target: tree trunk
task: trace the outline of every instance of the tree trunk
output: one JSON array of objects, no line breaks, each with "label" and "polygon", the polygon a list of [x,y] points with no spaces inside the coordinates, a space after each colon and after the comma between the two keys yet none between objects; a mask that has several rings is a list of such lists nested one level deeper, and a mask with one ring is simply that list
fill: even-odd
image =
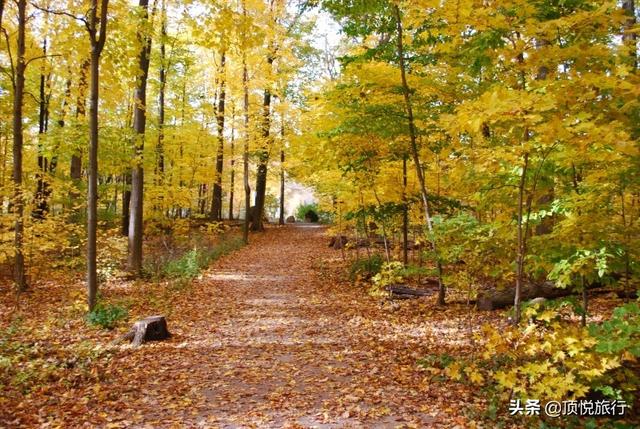
[{"label": "tree trunk", "polygon": [[407,159],[405,155],[403,158],[403,192],[402,196],[403,202],[403,223],[402,227],[403,243],[403,247],[402,251],[403,257],[403,262],[405,266],[408,265],[408,228],[409,224],[408,215],[407,187],[408,178],[407,169]]},{"label": "tree trunk", "polygon": [[87,278],[89,299],[89,311],[93,309],[96,303],[98,285],[97,282],[97,263],[96,259],[97,253],[97,201],[98,147],[98,113],[99,91],[99,68],[100,54],[94,46],[91,53],[90,116],[89,120],[90,134],[90,140],[88,174],[87,232],[87,265],[88,273]]},{"label": "tree trunk", "polygon": [[524,193],[525,193],[526,177],[528,166],[529,154],[525,152],[524,159],[524,163],[519,185],[518,202],[517,236],[517,256],[516,279],[516,285],[514,297],[514,324],[519,324],[521,317],[521,305],[525,251],[524,242],[525,238],[523,227]]},{"label": "tree trunk", "polygon": [[418,154],[417,141],[417,134],[414,120],[413,109],[410,96],[411,92],[407,81],[404,54],[402,21],[399,6],[395,5],[394,8],[396,16],[398,42],[398,55],[401,74],[401,79],[405,104],[405,108],[408,118],[410,139],[411,143],[411,151],[421,191],[421,194],[427,227],[431,236],[431,242],[436,261],[438,276],[439,291],[437,301],[439,305],[444,305],[446,290],[442,276],[442,265],[439,259],[439,254],[435,238],[433,235],[433,226],[428,199],[428,194],[426,184]]},{"label": "tree trunk", "polygon": [[[44,219],[48,210],[48,186],[46,178],[46,174],[49,169],[48,160],[43,153],[42,140],[43,135],[47,132],[48,124],[48,102],[46,93],[47,79],[45,72],[45,60],[43,57],[41,68],[39,87],[39,131],[38,154],[37,161],[38,165],[37,182],[35,196],[35,206],[32,212],[32,216],[37,219]],[[45,37],[43,41],[42,52],[45,57],[47,53],[47,41]]]},{"label": "tree trunk", "polygon": [[[145,30],[139,30],[138,36],[143,45],[139,54],[139,68],[141,72],[134,95],[134,115],[133,126],[136,137],[135,158],[136,164],[132,170],[132,180],[128,238],[129,249],[128,260],[128,270],[137,277],[140,273],[142,268],[143,220],[144,178],[143,157],[146,122],[146,93],[151,45],[151,37],[145,34]],[[139,0],[139,7],[143,9],[143,21],[140,25],[146,25],[149,19],[148,10],[148,0]]]},{"label": "tree trunk", "polygon": [[5,0],[0,0],[0,28],[2,28],[2,22],[3,14],[4,10]]},{"label": "tree trunk", "polygon": [[[78,86],[78,94],[76,102],[76,119],[85,117],[86,113],[86,100],[87,76],[91,62],[91,59],[84,61],[81,67]],[[78,183],[82,177],[82,155],[81,151],[72,154],[70,166],[70,178]]]},{"label": "tree trunk", "polygon": [[280,178],[280,206],[279,225],[285,225],[285,212],[284,214],[285,206],[285,169],[284,171],[285,153],[283,148],[280,154],[281,167]]},{"label": "tree trunk", "polygon": [[285,212],[284,214],[285,206],[285,169],[284,165],[285,161],[284,140],[285,132],[284,124],[284,120],[281,128],[282,146],[280,156],[281,171],[280,174],[280,208],[279,225],[285,225]]},{"label": "tree trunk", "polygon": [[123,179],[122,207],[121,224],[121,235],[127,237],[128,237],[129,233],[130,209],[131,197],[131,173],[125,173]]},{"label": "tree trunk", "polygon": [[[72,79],[67,79],[65,86],[65,95],[63,101],[59,119],[57,120],[59,128],[64,128],[65,126],[66,116],[68,112],[69,103],[71,96]],[[51,159],[48,170],[48,174],[54,174],[57,168],[58,157],[54,154]],[[56,145],[55,150],[56,154],[60,146]]]},{"label": "tree trunk", "polygon": [[165,95],[167,78],[166,61],[166,50],[165,46],[167,33],[166,22],[166,7],[165,0],[162,0],[161,9],[161,24],[160,47],[160,61],[159,80],[160,84],[159,91],[159,105],[158,128],[158,138],[156,150],[156,154],[157,158],[156,162],[157,174],[158,178],[157,183],[161,185],[164,181],[164,173],[165,167],[164,162],[164,136],[165,114]]},{"label": "tree trunk", "polygon": [[230,165],[230,181],[229,204],[229,220],[234,220],[234,206],[235,184],[235,104],[236,103],[232,104],[231,129],[231,151],[230,158],[231,156]]},{"label": "tree trunk", "polygon": [[26,62],[25,57],[26,45],[25,41],[26,25],[26,0],[17,0],[18,14],[17,58],[13,85],[14,89],[13,112],[13,165],[14,199],[13,205],[15,217],[15,233],[14,242],[15,250],[14,273],[14,281],[18,291],[24,291],[27,287],[24,262],[24,198],[22,186],[23,162],[23,107],[25,83],[25,76]]},{"label": "tree trunk", "polygon": [[216,119],[217,119],[218,144],[216,156],[216,162],[215,181],[213,189],[212,203],[210,217],[214,220],[220,221],[222,218],[222,177],[224,161],[224,139],[226,84],[225,71],[226,54],[223,50],[221,54],[220,75],[220,89]]},{"label": "tree trunk", "polygon": [[91,45],[90,78],[90,105],[89,126],[90,132],[88,178],[87,203],[87,286],[89,311],[93,310],[96,303],[98,287],[97,278],[97,263],[96,259],[97,251],[97,202],[98,196],[97,191],[98,179],[98,119],[99,97],[99,71],[100,59],[106,36],[107,14],[108,0],[101,0],[100,17],[98,22],[98,0],[92,0],[88,28]]},{"label": "tree trunk", "polygon": [[[248,72],[246,56],[246,52],[244,44],[248,38],[243,27],[242,37],[243,43],[242,59],[243,71],[243,90],[244,130],[245,134],[244,138],[243,159],[243,176],[245,199],[245,215],[243,233],[243,240],[245,244],[248,244],[250,206],[250,201],[251,193],[249,175],[249,146],[250,140],[249,117],[249,100],[248,77]],[[242,7],[243,19],[247,21],[246,1],[242,0]]]},{"label": "tree trunk", "polygon": [[[255,209],[256,209],[255,216],[253,216],[252,231],[261,231],[264,229],[263,224],[264,210],[266,191],[268,169],[269,151],[268,149],[270,136],[271,116],[271,105],[272,95],[270,89],[265,89],[263,102],[262,147],[259,153],[259,158],[257,171],[256,184]],[[273,63],[273,58],[269,57],[267,63],[271,66]]]},{"label": "tree trunk", "polygon": [[[243,159],[243,176],[245,200],[245,215],[243,233],[243,240],[245,244],[248,244],[249,221],[251,193],[249,175],[249,144],[250,140],[249,117],[249,102],[248,79],[248,72],[246,62],[246,56],[243,52],[243,80],[244,102],[244,130],[245,134],[244,138]],[[246,18],[246,10],[243,1],[243,14]]]}]

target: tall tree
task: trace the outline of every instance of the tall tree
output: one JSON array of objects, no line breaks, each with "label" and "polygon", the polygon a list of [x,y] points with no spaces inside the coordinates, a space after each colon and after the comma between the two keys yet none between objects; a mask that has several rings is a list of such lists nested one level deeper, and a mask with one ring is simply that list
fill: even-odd
[{"label": "tall tree", "polygon": [[158,110],[158,137],[156,149],[156,166],[158,179],[158,183],[162,184],[164,180],[165,163],[164,144],[165,108],[165,97],[167,82],[167,68],[166,49],[167,27],[167,21],[166,0],[161,0],[160,44],[159,86]]},{"label": "tall tree", "polygon": [[243,233],[243,242],[248,245],[251,197],[251,192],[249,174],[249,153],[250,137],[249,114],[249,79],[247,61],[247,43],[248,39],[247,30],[247,13],[245,0],[242,0],[242,7],[243,23],[241,37],[242,65],[243,78],[242,76],[243,89],[244,132],[243,159],[243,180],[245,199],[245,215]]},{"label": "tall tree", "polygon": [[43,41],[42,49],[43,57],[40,74],[39,87],[39,118],[38,123],[39,127],[38,131],[39,137],[38,147],[39,151],[38,156],[38,165],[37,184],[35,196],[35,206],[31,214],[36,218],[41,219],[45,217],[48,210],[48,200],[50,192],[47,175],[49,168],[49,161],[43,152],[42,138],[48,130],[49,114],[49,99],[50,95],[47,92],[48,82],[50,79],[50,73],[47,73],[46,54],[47,56],[47,38],[45,37]]},{"label": "tall tree", "polygon": [[439,289],[437,301],[439,305],[445,305],[445,295],[446,291],[442,275],[442,265],[439,259],[437,244],[433,235],[434,231],[427,189],[423,171],[420,161],[417,140],[417,132],[415,124],[411,94],[411,90],[408,84],[406,73],[405,54],[403,40],[403,33],[402,16],[398,4],[394,5],[397,28],[397,49],[401,78],[402,89],[405,103],[405,108],[409,129],[409,134],[411,146],[411,152],[419,184],[422,201],[427,227],[431,236],[431,245],[436,258],[437,272]]},{"label": "tall tree", "polygon": [[[266,191],[268,169],[270,137],[271,119],[271,105],[272,95],[271,90],[268,88],[264,90],[263,103],[263,111],[261,136],[262,138],[261,147],[258,153],[258,163],[256,176],[255,201],[255,208],[252,214],[252,231],[263,231],[263,222]],[[273,56],[269,55],[267,59],[267,63],[270,69],[272,67],[274,60]]]},{"label": "tall tree", "polygon": [[[263,231],[263,224],[269,157],[269,149],[271,142],[270,130],[271,126],[271,113],[272,91],[270,87],[264,88],[262,111],[261,135],[262,139],[258,153],[258,161],[256,177],[255,198],[255,208],[252,214],[252,223],[251,227],[253,231]],[[267,48],[267,73],[272,73],[276,53],[278,49],[276,45],[275,40],[271,39],[268,43]],[[269,9],[271,23],[275,23],[274,9],[277,2],[276,0],[271,0]]]},{"label": "tall tree", "polygon": [[235,104],[232,104],[231,121],[231,132],[230,151],[231,149],[230,158],[230,171],[229,212],[229,220],[234,220],[234,207],[235,185],[235,162],[236,164],[235,155]]},{"label": "tall tree", "polygon": [[279,202],[280,206],[279,213],[279,225],[284,225],[285,223],[285,178],[285,135],[284,112],[282,115],[282,121],[280,133],[281,139],[280,164],[280,195]]},{"label": "tall tree", "polygon": [[[80,118],[84,120],[86,113],[86,101],[87,79],[91,62],[90,58],[83,62],[80,68],[80,74],[78,84],[78,92],[76,102],[76,119]],[[70,174],[71,179],[79,182],[82,177],[82,150],[78,150],[71,153]]]},{"label": "tall tree", "polygon": [[218,144],[216,153],[215,182],[213,188],[212,204],[211,209],[211,218],[218,221],[222,219],[222,177],[224,161],[224,137],[225,115],[226,87],[226,52],[224,46],[221,54],[219,72],[219,88],[218,103],[216,115]]},{"label": "tall tree", "polygon": [[138,37],[140,44],[140,50],[138,58],[138,66],[140,71],[134,95],[134,111],[133,128],[136,136],[135,153],[135,164],[132,170],[132,178],[128,241],[129,246],[128,261],[128,268],[131,273],[138,276],[142,270],[143,248],[143,217],[144,179],[143,156],[146,125],[146,112],[147,104],[146,99],[151,47],[151,38],[148,28],[149,21],[148,0],[140,0],[139,5],[142,15],[142,19],[138,33]]},{"label": "tall tree", "polygon": [[5,0],[0,0],[0,28],[2,28],[2,22],[3,14],[4,10]]},{"label": "tall tree", "polygon": [[15,235],[14,240],[15,250],[14,273],[14,281],[19,291],[24,291],[27,287],[24,258],[24,209],[25,205],[23,191],[23,145],[24,141],[23,120],[23,108],[25,89],[25,72],[27,63],[25,58],[26,50],[26,0],[17,0],[18,19],[16,61],[14,69],[13,84],[14,97],[13,102],[13,167],[14,197],[13,208],[15,216]]},{"label": "tall tree", "polygon": [[107,12],[109,0],[100,0],[100,6],[97,0],[91,0],[91,6],[87,23],[87,30],[89,34],[91,50],[90,71],[90,104],[89,127],[90,132],[87,201],[87,282],[89,311],[93,310],[96,304],[98,287],[97,274],[97,210],[98,188],[98,147],[99,141],[98,124],[100,66],[101,55],[106,41],[107,19]]}]

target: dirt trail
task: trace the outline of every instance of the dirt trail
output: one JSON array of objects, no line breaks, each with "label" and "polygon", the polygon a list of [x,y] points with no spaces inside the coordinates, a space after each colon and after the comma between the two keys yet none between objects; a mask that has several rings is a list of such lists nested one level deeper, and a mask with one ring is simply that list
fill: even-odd
[{"label": "dirt trail", "polygon": [[465,424],[459,404],[473,400],[458,387],[431,382],[429,373],[418,371],[416,360],[428,354],[459,349],[460,323],[435,308],[431,301],[404,303],[399,311],[391,312],[380,307],[379,300],[368,297],[362,289],[345,282],[340,253],[327,248],[323,228],[305,225],[269,229],[266,233],[252,236],[250,245],[217,261],[187,292],[178,295],[168,319],[173,336],[170,341],[145,345],[139,349],[119,348],[104,371],[104,382],[93,386],[82,386],[39,406],[40,421],[50,420],[72,428],[89,419],[98,427],[341,428],[451,427]]}]

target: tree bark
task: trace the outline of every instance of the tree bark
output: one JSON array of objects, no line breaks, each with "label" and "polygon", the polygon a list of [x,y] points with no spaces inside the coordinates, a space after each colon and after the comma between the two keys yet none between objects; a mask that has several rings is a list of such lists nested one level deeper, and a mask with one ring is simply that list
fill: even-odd
[{"label": "tree bark", "polygon": [[[242,55],[243,77],[243,88],[244,132],[243,165],[243,176],[245,199],[245,215],[243,233],[243,240],[246,245],[249,241],[248,238],[249,230],[251,189],[249,175],[249,147],[250,139],[249,116],[249,104],[248,73],[246,54],[246,48],[247,36],[243,24],[242,39]],[[247,18],[246,1],[242,0],[242,9],[243,19],[246,24]]]},{"label": "tree bark", "polygon": [[428,194],[426,184],[418,154],[417,141],[417,133],[415,124],[411,99],[411,92],[407,81],[404,55],[403,34],[403,28],[399,6],[394,5],[395,14],[396,14],[398,54],[402,85],[406,111],[408,119],[411,145],[411,151],[420,187],[422,200],[427,227],[431,236],[431,244],[435,256],[437,268],[439,289],[437,303],[444,306],[446,291],[442,276],[442,265],[439,259],[439,254],[435,237],[433,237],[433,226],[428,199]]},{"label": "tree bark", "polygon": [[4,10],[5,0],[0,0],[0,28],[2,28],[2,22],[3,14]]},{"label": "tree bark", "polygon": [[98,0],[92,0],[88,25],[91,48],[90,73],[90,105],[89,126],[90,132],[88,178],[87,203],[87,283],[89,312],[95,308],[98,288],[97,277],[97,202],[98,196],[97,192],[98,178],[98,147],[99,141],[98,126],[99,90],[99,72],[100,60],[106,37],[107,15],[108,0],[101,0],[99,19],[98,15]]},{"label": "tree bark", "polygon": [[[37,181],[35,197],[35,206],[32,212],[32,216],[37,219],[44,219],[48,210],[48,199],[50,192],[46,176],[49,169],[49,162],[43,153],[42,143],[39,141],[38,146],[38,155],[37,159],[38,165]],[[39,139],[47,132],[48,128],[49,104],[46,92],[47,82],[47,77],[45,73],[45,58],[43,58],[41,69],[39,87]],[[45,37],[42,48],[43,56],[47,55],[47,40]]]},{"label": "tree bark", "polygon": [[130,210],[131,196],[131,174],[126,172],[123,176],[122,208],[121,225],[121,235],[127,237],[128,237],[129,233]]},{"label": "tree bark", "polygon": [[518,196],[518,208],[517,231],[517,256],[516,279],[516,286],[514,296],[514,324],[519,324],[521,317],[521,305],[524,270],[525,246],[525,235],[523,229],[524,192],[525,194],[526,176],[529,165],[529,154],[525,153],[524,158],[524,162],[520,180]]},{"label": "tree bark", "polygon": [[[66,124],[66,116],[68,112],[68,108],[71,95],[72,80],[70,78],[66,80],[65,89],[65,95],[63,101],[59,119],[57,120],[59,128],[64,128]],[[57,168],[58,157],[55,153],[51,159],[48,170],[48,174],[54,174]],[[57,153],[59,148],[56,144],[55,152]]]},{"label": "tree bark", "polygon": [[[76,101],[76,119],[85,117],[86,113],[86,100],[87,76],[91,62],[91,59],[84,61],[80,69],[80,73],[78,85],[78,95]],[[80,150],[71,155],[70,175],[71,179],[78,182],[82,179],[82,154]]]},{"label": "tree bark", "polygon": [[[245,200],[245,215],[243,233],[243,240],[245,244],[248,244],[248,239],[250,211],[251,190],[249,176],[249,144],[250,140],[249,117],[249,101],[248,78],[248,73],[246,61],[246,55],[243,51],[243,80],[244,102],[244,130],[245,134],[244,138],[243,159],[243,177]],[[246,19],[246,9],[243,1],[243,14]]]},{"label": "tree bark", "polygon": [[24,198],[22,186],[23,162],[23,110],[26,62],[25,58],[26,46],[25,40],[26,26],[26,0],[17,0],[18,14],[17,55],[13,85],[14,92],[13,109],[13,165],[14,199],[13,206],[15,218],[15,233],[14,242],[15,250],[14,273],[14,281],[18,291],[24,291],[27,287],[24,260]]},{"label": "tree bark", "polygon": [[226,82],[225,72],[226,52],[221,52],[221,60],[219,73],[220,75],[220,88],[216,118],[217,122],[218,142],[216,157],[216,162],[215,181],[213,189],[212,203],[210,217],[214,220],[218,221],[222,220],[222,177],[224,161],[224,134],[225,116]]},{"label": "tree bark", "polygon": [[165,95],[167,79],[166,60],[166,38],[167,34],[166,13],[166,5],[165,0],[162,0],[161,7],[161,24],[160,47],[160,61],[159,80],[160,84],[159,91],[159,105],[158,128],[158,138],[156,150],[157,161],[156,165],[158,178],[157,183],[161,185],[164,181],[165,160],[164,162],[164,136],[165,114]]},{"label": "tree bark", "polygon": [[[255,213],[252,220],[252,231],[262,231],[264,228],[263,223],[267,178],[268,170],[269,152],[268,148],[270,144],[271,106],[272,95],[270,89],[265,89],[263,101],[262,146],[259,152],[259,157],[256,180]],[[274,61],[272,57],[268,57],[268,65],[271,67]]]},{"label": "tree bark", "polygon": [[[128,270],[137,277],[141,274],[143,254],[143,211],[144,189],[144,178],[143,157],[146,123],[146,97],[151,45],[151,36],[145,34],[145,30],[140,29],[138,35],[142,45],[140,52],[138,64],[141,72],[134,95],[134,115],[133,126],[136,137],[135,158],[136,164],[132,170],[132,179],[128,239],[129,248],[128,261]],[[139,7],[143,9],[143,19],[145,26],[149,19],[148,6],[148,0],[139,0]]]},{"label": "tree bark", "polygon": [[234,220],[234,206],[235,184],[235,104],[236,103],[232,104],[231,125],[231,151],[230,158],[231,156],[230,165],[230,181],[229,204],[229,220]]},{"label": "tree bark", "polygon": [[402,251],[403,255],[403,263],[405,266],[408,265],[408,229],[409,225],[408,214],[407,187],[408,178],[407,165],[407,159],[405,155],[403,158],[403,192],[402,196],[403,202],[403,223],[402,227],[403,245]]},{"label": "tree bark", "polygon": [[282,144],[280,156],[281,171],[280,172],[280,208],[279,225],[285,225],[285,212],[284,214],[285,206],[285,170],[284,163],[285,165],[285,160],[284,139],[285,135],[284,118],[281,128],[281,132]]}]

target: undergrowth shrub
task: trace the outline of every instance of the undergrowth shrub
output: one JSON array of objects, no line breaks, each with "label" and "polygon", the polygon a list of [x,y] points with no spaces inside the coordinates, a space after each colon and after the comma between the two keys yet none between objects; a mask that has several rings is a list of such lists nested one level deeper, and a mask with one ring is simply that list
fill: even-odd
[{"label": "undergrowth shrub", "polygon": [[640,359],[640,308],[637,302],[618,307],[610,320],[584,328],[575,322],[576,311],[572,303],[562,300],[557,303],[545,306],[537,304],[525,308],[523,313],[527,321],[519,326],[497,327],[485,325],[476,338],[482,349],[468,357],[453,359],[429,356],[417,363],[436,377],[440,377],[480,387],[485,391],[491,404],[508,404],[510,399],[537,399],[544,403],[548,401],[578,400],[593,394],[624,401],[631,407],[638,393],[639,377],[638,357]]},{"label": "undergrowth shrub", "polygon": [[196,249],[191,249],[180,257],[168,262],[164,269],[164,276],[171,279],[180,278],[191,279],[197,276],[200,272],[199,255],[199,251]]},{"label": "undergrowth shrub", "polygon": [[333,221],[333,217],[334,217],[332,213],[324,210],[316,203],[303,203],[297,207],[295,212],[295,216],[297,220],[302,221],[306,218],[308,214],[313,213],[312,217],[314,222],[319,222],[323,224],[331,224]]},{"label": "undergrowth shrub", "polygon": [[171,255],[157,255],[155,258],[147,260],[143,269],[146,275],[155,280],[168,279],[173,287],[183,287],[189,284],[190,281],[199,276],[201,271],[210,265],[213,261],[242,247],[244,243],[240,237],[235,237],[223,236],[220,242],[214,244],[206,243],[200,243],[200,246],[196,246],[186,251],[176,258]]},{"label": "undergrowth shrub", "polygon": [[[38,331],[31,331],[22,324],[21,320],[17,319],[8,327],[0,330],[0,391],[8,396],[16,393],[27,394],[45,383],[60,382],[63,386],[68,387],[72,384],[82,381],[90,383],[99,381],[100,375],[95,371],[97,363],[106,363],[112,354],[108,349],[96,345],[91,341],[76,342],[66,345],[60,345],[53,354],[51,347],[46,340],[38,341]],[[27,332],[33,340],[26,342],[21,340]]]},{"label": "undergrowth shrub", "polygon": [[373,296],[383,296],[388,294],[385,287],[402,282],[404,278],[403,274],[404,266],[401,262],[393,261],[388,263],[384,263],[381,268],[379,273],[372,278],[372,285],[369,290],[369,294]]},{"label": "undergrowth shrub", "polygon": [[104,329],[112,329],[117,325],[119,321],[126,319],[128,317],[128,313],[127,309],[121,306],[112,304],[104,304],[99,302],[93,310],[87,314],[86,319],[89,324],[100,327]]},{"label": "undergrowth shrub", "polygon": [[368,279],[379,273],[384,262],[383,257],[379,254],[372,254],[370,257],[356,260],[351,265],[349,272],[349,278],[351,281],[355,281],[359,279]]}]

